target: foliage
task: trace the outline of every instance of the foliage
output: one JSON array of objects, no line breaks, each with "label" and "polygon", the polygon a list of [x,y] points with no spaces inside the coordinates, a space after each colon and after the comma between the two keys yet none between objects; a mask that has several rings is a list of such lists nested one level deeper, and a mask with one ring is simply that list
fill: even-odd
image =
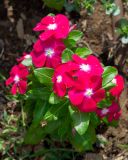
[{"label": "foliage", "polygon": [[121,41],[123,44],[128,44],[128,20],[124,18],[123,18],[119,20],[118,25],[116,30],[119,35],[120,35]]},{"label": "foliage", "polygon": [[[45,5],[46,5],[51,8],[53,8],[60,11],[60,9],[61,11],[64,6],[65,8],[68,12],[70,12],[74,10],[78,12],[79,12],[80,8],[84,8],[86,9],[88,14],[92,14],[93,13],[95,9],[95,5],[97,2],[97,0],[74,0],[70,2],[71,1],[65,0],[52,0],[54,1],[47,0],[43,0]],[[114,0],[101,0],[101,2],[103,6],[103,7],[105,10],[107,15],[111,15],[111,14],[115,16],[119,14],[120,14],[120,9],[114,2]]]},{"label": "foliage", "polygon": [[[86,46],[82,48],[77,48],[77,44],[83,35],[81,31],[75,30],[73,26],[70,26],[69,20],[63,15],[60,14],[55,16],[48,15],[40,22],[37,25],[34,29],[36,31],[41,31],[39,38],[34,45],[31,54],[25,54],[20,59],[19,64],[13,67],[10,73],[10,77],[6,81],[6,85],[12,84],[12,88],[11,90],[12,94],[23,94],[18,99],[23,105],[22,115],[23,119],[23,124],[27,129],[24,139],[24,144],[29,144],[33,145],[37,144],[48,137],[53,141],[57,141],[59,143],[66,144],[64,143],[72,144],[76,151],[82,152],[86,150],[93,150],[93,145],[96,141],[96,135],[95,131],[99,124],[104,122],[108,125],[118,120],[122,111],[116,101],[119,97],[123,89],[124,84],[123,79],[118,73],[116,68],[109,66],[105,67],[96,57],[91,54],[92,52]],[[42,27],[44,31],[42,33]]]}]

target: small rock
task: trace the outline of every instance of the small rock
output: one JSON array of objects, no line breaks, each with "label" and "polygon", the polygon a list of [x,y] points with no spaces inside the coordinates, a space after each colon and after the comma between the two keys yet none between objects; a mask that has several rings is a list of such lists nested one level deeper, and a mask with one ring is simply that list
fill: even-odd
[{"label": "small rock", "polygon": [[23,20],[20,18],[17,23],[16,27],[18,38],[23,39],[24,39],[24,29]]},{"label": "small rock", "polygon": [[26,20],[27,19],[25,14],[23,13],[20,14],[20,15],[23,20]]}]

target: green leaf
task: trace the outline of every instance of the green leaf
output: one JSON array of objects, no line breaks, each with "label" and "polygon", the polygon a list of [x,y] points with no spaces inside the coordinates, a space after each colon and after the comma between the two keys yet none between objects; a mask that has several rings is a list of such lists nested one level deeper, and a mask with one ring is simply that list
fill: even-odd
[{"label": "green leaf", "polygon": [[65,39],[64,38],[64,43],[66,47],[71,49],[75,47],[76,45],[76,41],[72,39],[67,39],[69,38]]},{"label": "green leaf", "polygon": [[55,94],[54,93],[53,91],[49,98],[49,103],[52,104],[57,104],[61,102],[62,100],[63,99],[59,97]]},{"label": "green leaf", "polygon": [[87,131],[89,124],[90,119],[90,115],[87,113],[80,112],[79,110],[76,110],[71,107],[72,106],[69,106],[69,110],[71,117],[73,121],[73,126],[80,135],[86,134],[84,133]]},{"label": "green leaf", "polygon": [[82,32],[77,30],[74,30],[70,32],[68,36],[64,41],[64,42],[67,47],[67,48],[71,48],[72,50],[76,45],[76,41],[77,43],[78,39],[79,41],[83,34]]},{"label": "green leaf", "polygon": [[63,51],[62,56],[62,63],[65,63],[71,60],[72,58],[73,53],[72,50],[71,50],[67,48]]},{"label": "green leaf", "polygon": [[32,98],[33,99],[37,100],[36,99],[48,100],[51,93],[51,90],[49,88],[45,87],[40,87],[42,88],[34,88],[27,93],[29,97],[31,100],[32,102]]},{"label": "green leaf", "polygon": [[79,13],[80,11],[80,9],[77,1],[75,1],[72,3],[69,2],[65,0],[65,2],[64,6],[67,12],[71,12],[74,11]]},{"label": "green leaf", "polygon": [[45,136],[44,128],[43,128],[40,126],[34,125],[32,124],[28,130],[24,138],[24,143],[26,144],[30,144],[34,145],[39,143]]},{"label": "green leaf", "polygon": [[77,48],[75,52],[77,55],[83,58],[93,53],[92,52],[90,49],[89,49],[85,47],[83,48]]},{"label": "green leaf", "polygon": [[104,87],[105,90],[109,90],[117,85],[114,83],[110,82],[104,86]]},{"label": "green leaf", "polygon": [[32,58],[30,57],[31,58],[27,58],[22,61],[22,64],[25,66],[32,66]]},{"label": "green leaf", "polygon": [[30,115],[28,116],[32,115],[34,107],[31,107],[35,105],[35,101],[29,98],[25,101],[25,105],[23,105],[23,109],[25,113],[26,112],[28,114]]},{"label": "green leaf", "polygon": [[48,102],[44,101],[38,99],[34,110],[33,117],[33,122],[31,122],[35,125],[39,125],[41,121],[42,120],[44,115],[48,109],[49,107],[49,106]]},{"label": "green leaf", "polygon": [[106,99],[104,99],[98,103],[98,107],[101,108],[105,108],[111,106],[112,102],[112,100],[108,98]]},{"label": "green leaf", "polygon": [[59,129],[57,128],[61,125],[61,121],[59,120],[55,120],[57,121],[49,121],[45,127],[44,128],[45,133],[49,134],[53,134],[53,132],[57,129]]},{"label": "green leaf", "polygon": [[91,126],[89,126],[87,131],[86,131],[84,135],[79,135],[77,132],[73,134],[72,132],[71,135],[69,139],[73,145],[76,149],[77,151],[81,152],[91,150],[93,149],[93,144],[95,143],[96,139],[95,128],[94,128]]},{"label": "green leaf", "polygon": [[67,108],[68,102],[69,101],[67,101],[54,105],[52,105],[49,110],[48,110],[44,116],[44,120],[50,121],[55,120],[59,119],[57,118],[59,117],[65,113],[65,109]]},{"label": "green leaf", "polygon": [[47,85],[52,85],[52,77],[54,73],[54,70],[52,68],[48,68],[44,67],[46,68],[42,68],[36,69],[35,68],[34,73],[36,77],[39,81],[41,83]]},{"label": "green leaf", "polygon": [[102,76],[103,80],[102,85],[104,87],[115,78],[115,77],[118,73],[117,69],[113,67],[109,66],[108,66],[104,68],[104,71]]},{"label": "green leaf", "polygon": [[70,125],[70,118],[68,116],[70,115],[68,115],[61,120],[62,121],[61,126],[60,128],[59,126],[58,133],[58,134],[61,140],[66,140],[67,137],[66,137],[68,134],[71,126]]},{"label": "green leaf", "polygon": [[73,39],[75,41],[81,40],[80,39],[83,35],[84,34],[80,31],[78,30],[74,30],[70,32],[68,36],[69,41],[71,39]]},{"label": "green leaf", "polygon": [[114,9],[113,15],[116,16],[120,14],[120,10],[119,6],[116,6],[115,11]]},{"label": "green leaf", "polygon": [[46,5],[51,8],[53,8],[60,11],[63,7],[64,5],[65,0],[43,0]]},{"label": "green leaf", "polygon": [[94,125],[94,128],[98,128],[96,127],[100,124],[100,120],[96,113],[92,113],[94,112],[90,113],[90,123],[93,127]]}]

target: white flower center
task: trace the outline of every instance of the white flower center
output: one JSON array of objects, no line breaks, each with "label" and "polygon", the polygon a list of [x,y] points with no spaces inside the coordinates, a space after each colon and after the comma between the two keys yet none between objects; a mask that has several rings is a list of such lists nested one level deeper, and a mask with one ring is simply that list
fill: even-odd
[{"label": "white flower center", "polygon": [[15,83],[18,83],[20,80],[19,76],[17,74],[14,78]]},{"label": "white flower center", "polygon": [[114,78],[112,81],[112,83],[117,84],[117,80]]},{"label": "white flower center", "polygon": [[88,97],[89,98],[93,95],[93,91],[92,88],[90,88],[86,89],[86,91],[84,92],[84,96]]},{"label": "white flower center", "polygon": [[89,64],[81,64],[80,67],[81,70],[87,72],[91,70],[91,68]]},{"label": "white flower center", "polygon": [[62,81],[62,76],[60,75],[58,76],[57,77],[57,83],[61,83]]},{"label": "white flower center", "polygon": [[45,55],[51,58],[53,56],[54,52],[55,51],[51,48],[47,48],[46,50],[45,48]]},{"label": "white flower center", "polygon": [[55,30],[57,28],[57,24],[55,23],[51,24],[50,24],[47,26],[48,30]]},{"label": "white flower center", "polygon": [[109,111],[109,109],[105,108],[103,109],[102,109],[101,113],[103,114],[101,115],[106,115]]},{"label": "white flower center", "polygon": [[31,55],[27,54],[29,55],[25,55],[24,58],[27,59],[31,58]]}]

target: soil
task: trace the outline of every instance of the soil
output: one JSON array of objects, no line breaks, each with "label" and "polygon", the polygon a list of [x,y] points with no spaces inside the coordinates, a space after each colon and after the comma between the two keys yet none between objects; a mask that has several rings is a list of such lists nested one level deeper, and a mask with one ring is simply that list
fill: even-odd
[{"label": "soil", "polygon": [[[31,50],[32,46],[36,39],[38,33],[33,33],[32,29],[39,20],[50,12],[58,13],[51,9],[44,7],[41,0],[33,0],[29,1],[23,0],[19,2],[16,0],[11,0],[11,3],[5,6],[1,0],[0,5],[0,69],[1,67],[0,73],[4,74],[6,78],[10,69],[16,62],[16,58],[22,55],[24,51],[28,52]],[[66,14],[70,19],[72,23],[76,23],[78,28],[84,32],[84,36],[80,43],[81,46],[86,45],[90,47],[97,56],[101,55],[103,61],[106,60],[106,55],[102,53],[109,51],[112,44],[113,37],[112,30],[112,22],[110,17],[105,14],[99,2],[96,6],[96,9],[93,15],[89,16],[87,14],[83,9],[80,13],[80,15],[77,13],[68,14],[67,12],[63,11],[61,12]],[[108,142],[105,146],[101,146],[93,152],[82,155],[83,159],[88,160],[98,160],[102,159],[111,160],[127,160],[128,158],[128,116],[128,109],[127,88],[127,81],[125,89],[120,99],[120,103],[123,110],[122,117],[119,122],[119,126],[115,128],[111,127],[105,132],[101,136],[105,137]],[[8,102],[8,101],[5,95],[6,91],[3,80],[1,82],[0,89],[1,87],[0,96],[0,120],[5,109],[6,109],[8,113],[14,111],[16,115],[20,115],[20,111],[15,111],[15,104],[12,102]],[[13,10],[10,11],[9,8],[11,6]],[[0,124],[0,130],[2,130],[2,126]],[[29,146],[27,149],[30,150]]]}]

